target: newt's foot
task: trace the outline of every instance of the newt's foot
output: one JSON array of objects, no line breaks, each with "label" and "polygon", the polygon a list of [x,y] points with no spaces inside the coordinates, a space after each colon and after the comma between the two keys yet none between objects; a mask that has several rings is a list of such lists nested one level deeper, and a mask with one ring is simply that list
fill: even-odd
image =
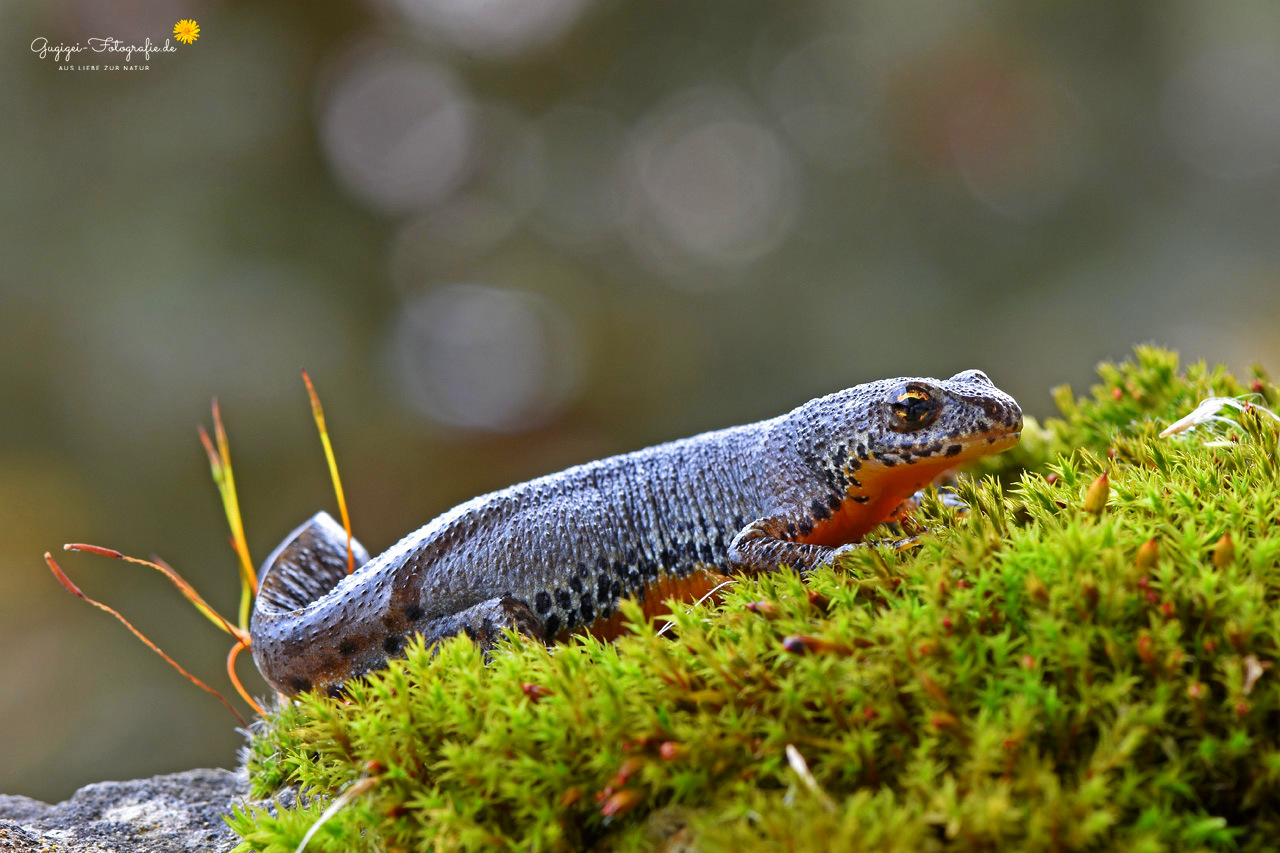
[{"label": "newt's foot", "polygon": [[[922,504],[925,494],[924,490],[919,490],[896,507],[884,524],[887,529],[895,535],[908,535],[917,536],[929,531],[913,518],[913,513],[919,509]],[[937,492],[937,500],[944,506],[962,514],[967,512],[969,508],[950,487],[938,487]]]},{"label": "newt's foot", "polygon": [[834,548],[831,557],[831,564],[835,565],[836,561],[845,554],[868,548],[883,547],[895,552],[905,551],[921,546],[923,539],[923,535],[911,535],[900,538],[858,542],[848,544]]}]

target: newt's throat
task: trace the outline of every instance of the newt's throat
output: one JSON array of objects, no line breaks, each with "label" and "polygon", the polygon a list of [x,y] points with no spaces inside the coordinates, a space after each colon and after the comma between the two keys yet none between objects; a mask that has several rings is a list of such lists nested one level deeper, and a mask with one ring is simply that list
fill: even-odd
[{"label": "newt's throat", "polygon": [[815,523],[810,533],[799,538],[799,542],[833,547],[857,541],[876,526],[888,520],[903,501],[961,463],[982,456],[1000,452],[1017,444],[1020,432],[995,437],[990,442],[986,436],[965,444],[962,452],[943,459],[929,459],[886,466],[882,464],[866,464],[859,470],[859,477],[862,487],[851,491],[829,517]]}]

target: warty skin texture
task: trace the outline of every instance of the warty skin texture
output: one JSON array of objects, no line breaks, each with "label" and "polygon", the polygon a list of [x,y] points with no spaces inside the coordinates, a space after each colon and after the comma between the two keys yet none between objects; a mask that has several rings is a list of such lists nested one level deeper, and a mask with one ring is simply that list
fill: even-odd
[{"label": "warty skin texture", "polygon": [[473,499],[436,518],[373,559],[355,542],[356,573],[346,575],[346,533],[323,512],[294,531],[265,562],[250,630],[253,658],[266,680],[286,695],[315,688],[335,692],[344,681],[384,665],[416,632],[433,642],[463,631],[488,646],[509,626],[549,641],[583,627],[606,635],[617,625],[616,604],[624,595],[650,601],[702,592],[715,571],[765,572],[786,564],[803,571],[832,561],[919,489],[961,462],[1013,447],[1020,437],[1022,410],[980,371],[967,371],[947,379],[903,378],[871,382],[811,401],[778,418],[703,434],[575,467]]}]

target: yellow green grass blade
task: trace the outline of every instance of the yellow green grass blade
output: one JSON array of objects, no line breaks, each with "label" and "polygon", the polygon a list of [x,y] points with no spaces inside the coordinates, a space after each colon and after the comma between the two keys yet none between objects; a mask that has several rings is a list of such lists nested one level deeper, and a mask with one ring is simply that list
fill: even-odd
[{"label": "yellow green grass blade", "polygon": [[313,414],[320,436],[332,479],[347,539],[348,575],[355,570],[352,546],[352,531],[347,506],[321,404],[308,373],[303,369],[302,374],[310,400]]},{"label": "yellow green grass blade", "polygon": [[216,444],[201,425],[199,433],[209,459],[213,478],[220,494],[231,532],[232,545],[239,559],[242,589],[239,610],[239,626],[244,631],[248,630],[249,613],[253,598],[257,591],[257,580],[245,537],[229,453],[229,444],[216,398],[212,405]]}]

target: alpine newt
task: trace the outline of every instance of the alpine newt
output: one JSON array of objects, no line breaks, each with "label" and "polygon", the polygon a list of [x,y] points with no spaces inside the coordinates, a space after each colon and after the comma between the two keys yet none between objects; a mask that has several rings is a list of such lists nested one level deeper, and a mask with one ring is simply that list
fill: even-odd
[{"label": "alpine newt", "polygon": [[336,692],[341,684],[400,655],[410,635],[422,634],[429,644],[463,631],[482,645],[491,645],[508,626],[548,642],[580,628],[607,637],[619,627],[618,600],[635,596],[651,607],[670,597],[692,598],[713,587],[723,571],[760,572],[786,565],[802,571],[831,562],[891,515],[912,494],[961,462],[1008,449],[1020,440],[1021,408],[980,371],[970,370],[947,379],[903,378],[871,382],[811,401],[778,418],[712,432],[585,464],[475,498],[434,519],[374,559],[353,540],[357,571],[347,574],[346,533],[327,513],[320,513],[291,533],[264,564],[250,630],[253,658],[268,683],[285,694],[314,689]]}]

